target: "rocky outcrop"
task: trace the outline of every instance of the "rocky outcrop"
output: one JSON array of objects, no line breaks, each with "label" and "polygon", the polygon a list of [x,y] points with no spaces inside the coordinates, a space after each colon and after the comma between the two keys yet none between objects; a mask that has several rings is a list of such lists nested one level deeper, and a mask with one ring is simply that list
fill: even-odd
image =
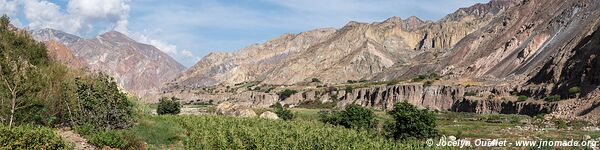
[{"label": "rocky outcrop", "polygon": [[48,55],[50,59],[56,62],[59,62],[71,68],[79,69],[83,69],[86,67],[87,63],[83,60],[79,58],[78,58],[73,54],[71,50],[64,45],[57,42],[53,40],[45,42],[48,51]]},{"label": "rocky outcrop", "polygon": [[277,114],[274,113],[269,111],[267,111],[263,112],[260,116],[260,118],[275,120],[279,119],[279,116],[278,118]]},{"label": "rocky outcrop", "polygon": [[[114,77],[119,85],[129,92],[131,92],[143,97],[157,92],[163,83],[174,77],[185,69],[185,67],[166,54],[159,50],[153,46],[139,43],[116,31],[107,32],[93,39],[85,39],[66,33],[57,30],[47,29],[42,29],[31,33],[38,41],[48,41],[47,43],[51,53],[56,51],[57,55],[67,55],[59,59],[70,59],[65,61],[73,62],[72,60],[79,59],[86,63],[87,68],[92,71],[100,71],[105,72]],[[70,50],[76,58],[69,57],[66,50]]]},{"label": "rocky outcrop", "polygon": [[236,116],[241,117],[255,117],[257,116],[255,112],[252,110],[240,105],[229,102],[224,102],[219,104],[216,107],[216,113],[219,115],[221,115]]}]

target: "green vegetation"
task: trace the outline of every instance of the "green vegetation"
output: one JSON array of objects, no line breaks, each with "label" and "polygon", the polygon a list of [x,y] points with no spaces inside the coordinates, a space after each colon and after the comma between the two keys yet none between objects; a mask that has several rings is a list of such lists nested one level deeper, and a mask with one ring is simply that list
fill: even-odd
[{"label": "green vegetation", "polygon": [[392,124],[388,125],[388,129],[393,135],[394,139],[406,139],[411,138],[422,139],[434,137],[438,135],[437,129],[435,129],[436,125],[436,117],[434,113],[427,110],[419,110],[411,104],[407,102],[400,102],[395,104],[393,110],[387,113],[391,115],[395,122]]},{"label": "green vegetation", "polygon": [[159,99],[159,103],[157,109],[157,114],[161,115],[165,114],[169,114],[174,115],[179,114],[181,110],[181,104],[178,98],[174,97],[169,98],[167,97],[162,97]]},{"label": "green vegetation", "polygon": [[280,103],[277,103],[273,105],[274,110],[275,108],[275,113],[276,113],[278,117],[284,120],[293,120],[295,118],[295,114],[293,114],[290,110],[283,107]]},{"label": "green vegetation", "polygon": [[321,83],[321,81],[317,78],[313,78],[312,77],[311,82],[317,83]]},{"label": "green vegetation", "polygon": [[567,128],[567,124],[565,120],[564,119],[554,118],[552,121],[556,127],[557,128],[559,129],[563,129]]},{"label": "green vegetation", "polygon": [[468,91],[467,93],[466,91],[464,95],[467,96],[476,96],[477,94],[477,92],[473,91]]},{"label": "green vegetation", "polygon": [[67,149],[67,146],[63,140],[51,129],[44,127],[38,127],[27,125],[20,126],[11,128],[4,126],[0,126],[0,149]]},{"label": "green vegetation", "polygon": [[561,100],[561,96],[557,94],[550,96],[545,98],[546,101],[553,102],[560,101]]},{"label": "green vegetation", "polygon": [[577,93],[578,95],[581,91],[580,87],[576,86],[574,87],[572,87],[568,89],[568,91],[569,95],[573,97],[577,96]]},{"label": "green vegetation", "polygon": [[102,131],[99,131],[91,136],[88,136],[89,142],[94,145],[99,147],[103,147],[107,146],[113,148],[118,148],[122,149],[127,147],[128,143],[128,142],[124,140],[124,136],[120,133],[116,131],[112,130],[106,130]]},{"label": "green vegetation", "polygon": [[372,110],[363,107],[355,104],[348,104],[343,111],[330,113],[326,112],[320,112],[320,121],[324,123],[343,126],[347,128],[358,129],[368,129],[372,127],[371,124],[375,116]]},{"label": "green vegetation", "polygon": [[340,128],[334,128],[317,122],[297,121],[276,121],[260,119],[227,117],[221,116],[158,116],[151,119],[162,122],[172,122],[177,124],[184,129],[186,134],[182,138],[181,146],[185,149],[343,149],[351,147],[357,149],[408,149],[424,147],[424,144],[420,142],[413,142],[399,143],[380,136],[375,135],[365,131],[359,131]]},{"label": "green vegetation", "polygon": [[517,101],[520,102],[525,101],[529,99],[529,97],[524,95],[520,95],[517,97]]},{"label": "green vegetation", "polygon": [[431,73],[429,74],[419,75],[413,78],[412,81],[413,82],[420,82],[426,80],[428,80],[432,82],[436,80],[438,80],[442,77],[435,73]]},{"label": "green vegetation", "polygon": [[298,91],[294,90],[286,89],[283,91],[278,93],[279,97],[280,100],[284,100],[291,96],[292,95],[298,93]]}]

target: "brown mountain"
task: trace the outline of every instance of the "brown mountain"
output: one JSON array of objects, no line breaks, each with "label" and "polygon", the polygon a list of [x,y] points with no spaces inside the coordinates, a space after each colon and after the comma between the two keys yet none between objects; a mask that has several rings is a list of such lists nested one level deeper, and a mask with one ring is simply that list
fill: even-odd
[{"label": "brown mountain", "polygon": [[[487,3],[460,9],[436,22],[421,20],[415,17],[404,19],[393,17],[382,22],[368,23],[351,22],[340,29],[320,29],[298,34],[288,34],[261,44],[253,45],[233,53],[214,53],[207,56],[176,79],[173,87],[191,89],[187,94],[190,101],[202,101],[207,99],[249,101],[253,104],[270,105],[277,90],[292,88],[303,91],[281,102],[292,106],[304,101],[329,99],[332,95],[337,97],[339,107],[350,102],[376,108],[388,109],[397,101],[406,100],[416,105],[444,110],[490,113],[517,113],[533,115],[541,113],[550,113],[559,117],[597,118],[600,113],[600,62],[598,58],[600,43],[600,0],[493,0]],[[407,80],[395,85],[383,85],[363,86],[359,89],[343,91],[324,90],[295,83],[308,82],[314,77],[326,83],[341,83],[352,80],[386,81],[400,79]],[[226,90],[220,92],[197,87],[220,84],[231,85],[231,87],[245,86],[244,81],[255,81],[257,87],[276,87],[275,92],[247,89],[246,93],[249,97],[236,97]],[[408,80],[420,74],[435,72],[443,76],[442,80],[425,83]],[[516,95],[527,96],[526,101],[516,99]],[[235,87],[233,94],[241,91]],[[293,85],[289,86],[273,86],[269,85]],[[217,89],[226,87],[216,86]]]},{"label": "brown mountain", "polygon": [[[164,82],[169,80],[184,70],[185,67],[166,54],[153,46],[136,42],[125,35],[115,31],[104,33],[93,39],[85,39],[74,35],[51,29],[44,29],[31,32],[37,40],[46,41],[52,52],[59,53],[59,55],[68,55],[65,49],[68,48],[77,59],[82,59],[90,70],[106,72],[116,78],[118,84],[128,91],[133,92],[141,96],[156,92],[162,84]],[[76,59],[67,56],[62,59]],[[59,46],[64,44],[66,47]],[[59,41],[57,43],[52,41]]]},{"label": "brown mountain", "polygon": [[383,22],[369,23],[350,22],[341,29],[319,29],[297,34],[287,34],[264,43],[253,45],[232,53],[213,53],[206,56],[199,62],[176,79],[177,84],[189,87],[198,87],[219,84],[233,84],[248,81],[259,81],[264,84],[288,85],[305,81],[309,81],[313,78],[317,78],[324,82],[331,83],[341,83],[350,80],[372,79],[378,76],[382,79],[388,77],[380,74],[394,66],[401,66],[419,63],[431,63],[427,60],[432,59],[451,48],[465,36],[485,26],[493,18],[508,7],[513,5],[514,1],[494,1],[487,4],[479,4],[468,8],[460,9],[437,22],[423,21],[415,17],[410,17],[404,20],[398,17],[392,17]]}]

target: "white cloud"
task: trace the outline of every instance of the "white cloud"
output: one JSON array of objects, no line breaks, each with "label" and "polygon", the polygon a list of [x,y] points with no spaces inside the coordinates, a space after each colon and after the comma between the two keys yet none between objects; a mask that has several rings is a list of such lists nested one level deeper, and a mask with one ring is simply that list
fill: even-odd
[{"label": "white cloud", "polygon": [[6,15],[13,16],[15,14],[17,5],[15,1],[0,0],[0,14],[8,14]]},{"label": "white cloud", "polygon": [[78,17],[85,21],[86,23],[93,24],[94,22],[105,21],[113,24],[112,28],[108,27],[112,30],[115,30],[120,32],[127,33],[128,32],[127,28],[130,8],[129,3],[128,5],[129,0],[72,0],[68,2],[67,10],[70,15]]},{"label": "white cloud", "polygon": [[[105,31],[112,30],[116,30],[127,34],[128,21],[130,8],[128,4],[129,0],[70,0],[64,12],[60,6],[46,0],[24,0],[19,3],[23,8],[23,13],[28,22],[27,26],[31,29],[51,28],[60,30],[77,35],[86,35],[101,30]],[[106,29],[98,29],[97,25],[106,25]]]}]

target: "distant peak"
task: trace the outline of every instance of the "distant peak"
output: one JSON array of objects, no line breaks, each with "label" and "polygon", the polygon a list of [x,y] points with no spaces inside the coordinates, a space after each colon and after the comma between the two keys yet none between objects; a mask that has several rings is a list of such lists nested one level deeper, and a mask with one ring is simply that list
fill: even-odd
[{"label": "distant peak", "polygon": [[402,22],[402,19],[401,18],[397,16],[393,16],[393,17],[387,19],[383,22],[397,23]]},{"label": "distant peak", "polygon": [[409,17],[404,21],[414,22],[413,21],[419,22],[423,22],[421,19],[415,16],[411,16]]},{"label": "distant peak", "polygon": [[136,41],[130,38],[126,35],[120,32],[116,31],[112,30],[114,31],[111,31],[104,33],[98,36],[101,38],[106,39],[110,39],[120,41],[131,41],[135,42]]}]

